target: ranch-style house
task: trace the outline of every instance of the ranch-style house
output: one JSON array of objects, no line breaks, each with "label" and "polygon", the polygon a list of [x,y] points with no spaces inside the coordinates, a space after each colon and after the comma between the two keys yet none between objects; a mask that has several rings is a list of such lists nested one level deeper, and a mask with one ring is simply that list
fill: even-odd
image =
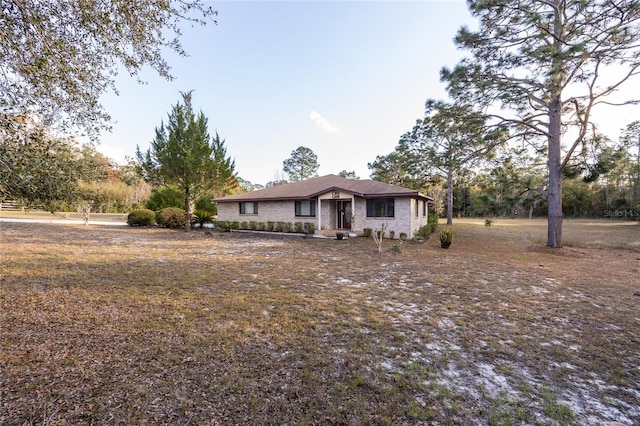
[{"label": "ranch-style house", "polygon": [[373,230],[379,229],[386,223],[387,236],[393,230],[397,238],[402,232],[411,238],[418,229],[427,224],[428,206],[433,199],[417,191],[385,183],[369,180],[349,179],[335,175],[326,175],[288,184],[280,185],[212,200],[218,204],[218,221],[245,222],[265,222],[313,223],[316,235],[334,236],[338,232],[354,232],[360,236],[367,227]]}]

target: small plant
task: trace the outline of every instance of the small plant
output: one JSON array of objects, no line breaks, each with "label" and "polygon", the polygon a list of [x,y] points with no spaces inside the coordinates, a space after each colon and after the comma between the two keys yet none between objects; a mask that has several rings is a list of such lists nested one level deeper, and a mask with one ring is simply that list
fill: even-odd
[{"label": "small plant", "polygon": [[395,240],[395,231],[391,230],[390,232],[389,230],[389,238],[393,240],[394,238]]},{"label": "small plant", "polygon": [[304,233],[309,234],[314,234],[315,232],[315,224],[312,222],[305,222],[304,225]]},{"label": "small plant", "polygon": [[377,246],[377,251],[380,255],[382,248],[382,244],[386,229],[388,225],[386,223],[381,226],[381,230],[375,230],[375,232],[373,232],[373,238]]},{"label": "small plant", "polygon": [[488,219],[485,219],[485,225],[486,227],[490,227],[492,225],[493,221],[494,220],[490,218],[486,218]]},{"label": "small plant", "polygon": [[270,232],[274,230],[274,225],[276,224],[272,221],[267,221],[266,224],[265,230]]},{"label": "small plant", "polygon": [[364,228],[363,231],[363,236],[366,237],[372,237],[373,233],[373,230],[370,228]]},{"label": "small plant", "polygon": [[295,222],[294,227],[296,233],[304,233],[304,224],[301,222]]},{"label": "small plant", "polygon": [[433,233],[434,233],[437,226],[437,224],[428,224],[419,228],[417,232],[416,231],[416,236],[424,240],[428,240]]},{"label": "small plant", "polygon": [[205,224],[210,223],[212,223],[214,217],[213,213],[207,210],[197,210],[193,213],[195,214],[195,219],[196,223],[198,223],[200,228],[203,228]]},{"label": "small plant", "polygon": [[247,221],[243,221],[239,223],[239,229],[246,230],[247,230],[249,226]]},{"label": "small plant", "polygon": [[406,241],[408,237],[407,233],[403,232],[400,232],[399,235],[400,240],[402,241]]},{"label": "small plant", "polygon": [[394,244],[393,248],[392,249],[394,253],[401,254],[403,253],[403,250],[402,241],[398,244]]},{"label": "small plant", "polygon": [[155,214],[152,210],[146,209],[139,209],[131,212],[127,217],[127,222],[129,226],[152,226],[156,224]]},{"label": "small plant", "polygon": [[257,222],[255,221],[250,221],[249,224],[249,229],[251,230],[255,230],[253,231],[257,230]]},{"label": "small plant", "polygon": [[256,225],[256,230],[260,231],[264,231],[266,227],[265,223],[263,222],[257,222]]},{"label": "small plant", "polygon": [[439,234],[440,241],[444,248],[445,243],[446,244],[450,244],[453,240],[453,233],[451,229],[447,227],[442,229]]},{"label": "small plant", "polygon": [[176,228],[181,227],[185,225],[185,210],[175,207],[168,207],[161,210],[156,216],[156,220],[159,225],[169,228]]}]

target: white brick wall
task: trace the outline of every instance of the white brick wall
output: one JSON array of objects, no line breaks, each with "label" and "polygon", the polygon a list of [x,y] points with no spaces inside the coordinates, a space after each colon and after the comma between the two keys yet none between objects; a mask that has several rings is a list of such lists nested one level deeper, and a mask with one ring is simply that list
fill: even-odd
[{"label": "white brick wall", "polygon": [[[366,218],[366,198],[355,197],[354,201],[355,225],[355,231],[361,235],[364,228],[380,229],[383,224],[387,223],[387,237],[390,231],[395,231],[395,237],[399,238],[401,232],[407,233],[408,238],[412,238],[419,228],[427,223],[427,217],[423,215],[423,201],[418,201],[418,217],[415,213],[416,200],[407,198],[395,198],[394,205],[394,218]],[[260,201],[258,205],[258,214],[239,214],[239,202],[223,203],[218,203],[218,220],[225,221],[250,222],[248,221],[265,222],[269,221],[278,222],[316,222],[316,229],[321,229],[317,224],[317,217],[295,217],[295,201]],[[317,210],[321,208],[322,229],[331,229],[335,224],[335,209],[331,200],[324,199],[317,202],[321,204],[316,206]]]}]

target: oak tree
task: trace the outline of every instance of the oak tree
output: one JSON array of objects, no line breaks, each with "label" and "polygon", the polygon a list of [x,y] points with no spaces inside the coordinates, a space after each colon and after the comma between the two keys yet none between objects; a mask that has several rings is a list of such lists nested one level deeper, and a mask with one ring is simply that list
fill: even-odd
[{"label": "oak tree", "polygon": [[38,118],[44,124],[69,129],[80,129],[95,138],[102,128],[108,127],[109,116],[100,102],[100,96],[109,91],[117,92],[114,78],[122,70],[139,79],[141,70],[145,68],[152,69],[164,78],[171,79],[170,67],[162,55],[169,51],[185,56],[180,40],[182,23],[205,24],[217,13],[202,0],[177,0],[165,1],[147,0],[125,1],[107,0],[99,1],[55,0],[8,0],[1,3],[0,19],[0,111],[15,114],[28,114]]}]

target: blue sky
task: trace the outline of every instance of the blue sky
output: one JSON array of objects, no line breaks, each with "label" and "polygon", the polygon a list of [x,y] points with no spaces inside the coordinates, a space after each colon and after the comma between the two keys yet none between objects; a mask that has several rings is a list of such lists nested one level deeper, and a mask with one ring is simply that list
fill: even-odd
[{"label": "blue sky", "polygon": [[133,155],[137,144],[146,149],[154,136],[154,130],[180,98],[180,91],[194,90],[192,103],[208,117],[210,130],[226,140],[227,152],[236,162],[236,170],[243,179],[262,184],[274,179],[282,168],[282,163],[298,146],[307,146],[317,154],[321,175],[352,169],[363,179],[369,176],[368,163],[393,150],[402,134],[412,128],[416,119],[422,116],[426,98],[445,98],[444,85],[438,80],[441,66],[453,66],[462,57],[451,42],[459,26],[472,22],[464,0],[395,2],[224,1],[211,3],[218,12],[218,24],[184,29],[183,46],[190,56],[186,58],[171,54],[167,55],[176,80],[168,82],[148,72],[141,75],[148,85],[140,85],[125,73],[116,79],[120,95],[106,95],[102,101],[115,122],[112,133],[103,133],[98,149],[115,159]]},{"label": "blue sky", "polygon": [[[461,25],[475,26],[464,0],[425,0],[419,1],[223,1],[210,3],[218,12],[218,25],[185,27],[182,42],[190,57],[180,57],[170,52],[166,55],[176,80],[166,82],[149,71],[141,75],[149,84],[140,85],[125,73],[116,79],[120,95],[106,95],[102,101],[115,122],[112,133],[103,133],[98,149],[117,161],[133,155],[137,144],[145,151],[154,136],[154,132],[180,98],[180,92],[193,90],[193,104],[208,117],[209,131],[225,139],[228,155],[235,159],[237,175],[254,183],[264,184],[282,175],[282,162],[299,146],[309,147],[317,154],[321,175],[353,169],[361,178],[369,178],[368,163],[393,150],[402,134],[411,129],[424,112],[424,103],[429,98],[446,99],[445,87],[438,78],[442,66],[452,67],[462,58],[463,52],[457,51],[452,40]],[[638,107],[600,113],[600,123],[610,137],[617,138],[621,128],[640,116]],[[640,84],[634,84],[634,90],[640,90]]]}]

